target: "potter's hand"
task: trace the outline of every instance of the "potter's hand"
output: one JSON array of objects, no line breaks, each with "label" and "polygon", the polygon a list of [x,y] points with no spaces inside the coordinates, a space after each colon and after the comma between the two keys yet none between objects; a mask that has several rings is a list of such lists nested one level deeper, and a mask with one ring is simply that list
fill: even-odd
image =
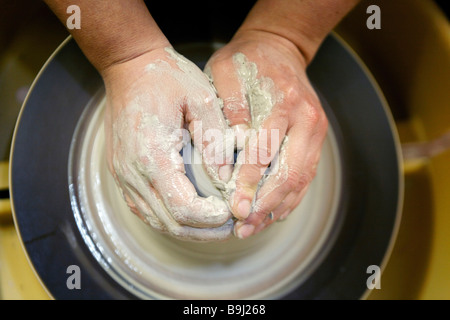
[{"label": "potter's hand", "polygon": [[[224,100],[224,114],[234,128],[241,128],[237,132],[244,132],[247,128],[247,142],[238,157],[233,176],[236,180],[230,182],[231,195],[229,200],[234,216],[240,220],[235,227],[235,232],[241,239],[258,232],[278,219],[284,218],[299,204],[316,172],[322,144],[327,130],[327,120],[318,98],[305,73],[306,61],[296,46],[288,40],[273,33],[252,30],[238,33],[232,41],[213,55],[204,70],[211,75],[219,96]],[[268,175],[263,175],[270,161],[272,162]],[[248,128],[258,131],[255,140]]]},{"label": "potter's hand", "polygon": [[231,173],[230,165],[225,165],[226,159],[216,156],[225,150],[218,139],[208,144],[208,139],[202,138],[202,133],[209,130],[224,132],[227,126],[215,92],[206,75],[192,63],[177,53],[170,46],[153,50],[128,61],[111,66],[103,74],[106,88],[107,106],[105,121],[108,165],[128,205],[137,216],[154,228],[185,240],[209,241],[227,239],[232,232],[233,225],[230,212],[225,201],[214,197],[202,198],[198,196],[194,187],[184,173],[184,165],[180,151],[189,139],[186,128],[192,133],[195,147],[203,147],[202,157],[213,180],[220,188]]}]

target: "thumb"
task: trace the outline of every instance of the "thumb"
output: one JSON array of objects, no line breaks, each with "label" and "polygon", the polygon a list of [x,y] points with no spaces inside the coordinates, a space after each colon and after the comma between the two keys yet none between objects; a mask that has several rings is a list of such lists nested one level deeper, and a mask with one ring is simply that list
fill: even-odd
[{"label": "thumb", "polygon": [[230,127],[234,127],[238,125],[241,127],[250,127],[251,117],[249,106],[236,71],[232,59],[224,60],[218,60],[213,58],[208,63],[205,68],[205,72],[214,86],[220,99],[223,101],[223,113]]},{"label": "thumb", "polygon": [[200,104],[190,106],[190,111],[186,118],[188,127],[191,134],[194,146],[201,156],[201,162],[203,167],[215,186],[220,190],[224,190],[226,182],[230,179],[233,170],[234,154],[234,138],[233,131],[229,127],[222,112],[220,99],[215,95],[214,89],[211,85],[211,91],[207,93],[207,96],[202,99]]}]

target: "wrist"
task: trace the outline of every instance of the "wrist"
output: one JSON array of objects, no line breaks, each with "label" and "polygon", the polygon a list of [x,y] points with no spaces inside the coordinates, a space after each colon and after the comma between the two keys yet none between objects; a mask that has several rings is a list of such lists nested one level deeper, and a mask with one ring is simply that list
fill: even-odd
[{"label": "wrist", "polygon": [[[168,41],[152,17],[143,0],[129,0],[125,1],[117,0],[104,1],[78,0],[77,4],[82,12],[82,20],[80,28],[69,30],[75,40],[87,58],[98,71],[102,73],[111,66],[130,60],[154,49],[168,45]],[[67,17],[67,6],[73,3],[69,0],[44,0],[64,24]]]},{"label": "wrist", "polygon": [[243,43],[257,42],[259,46],[265,46],[261,48],[261,52],[265,52],[268,47],[272,48],[281,53],[283,57],[288,58],[295,58],[295,60],[300,62],[303,68],[306,68],[307,64],[307,59],[304,54],[304,53],[294,42],[280,34],[265,30],[260,29],[242,28],[237,31],[231,42],[236,45],[234,46],[241,47]]},{"label": "wrist", "polygon": [[118,60],[104,68],[99,70],[107,89],[114,88],[120,88],[120,91],[125,91],[139,81],[146,72],[146,67],[150,64],[155,62],[158,60],[163,60],[167,59],[166,48],[171,47],[170,43],[168,42],[163,42],[158,46],[147,47],[141,51],[135,51],[133,55],[128,56],[126,59]]},{"label": "wrist", "polygon": [[244,31],[249,30],[257,30],[269,32],[280,36],[295,44],[305,59],[307,64],[311,62],[322,42],[329,33],[345,14],[347,14],[359,0],[291,0],[287,1],[283,0],[258,0],[245,20],[240,30]]},{"label": "wrist", "polygon": [[258,35],[262,37],[269,38],[271,42],[278,44],[291,51],[297,51],[305,65],[307,65],[311,62],[321,43],[322,39],[311,39],[299,32],[293,32],[288,28],[278,25],[262,25],[250,23],[241,26],[235,36],[237,38],[246,37]]},{"label": "wrist", "polygon": [[99,51],[97,61],[94,65],[102,76],[107,75],[111,69],[119,69],[116,67],[141,60],[148,56],[153,52],[160,49],[171,46],[166,37],[161,32],[161,34],[143,38],[141,39],[130,39],[123,43],[118,43],[112,48],[105,53]]}]

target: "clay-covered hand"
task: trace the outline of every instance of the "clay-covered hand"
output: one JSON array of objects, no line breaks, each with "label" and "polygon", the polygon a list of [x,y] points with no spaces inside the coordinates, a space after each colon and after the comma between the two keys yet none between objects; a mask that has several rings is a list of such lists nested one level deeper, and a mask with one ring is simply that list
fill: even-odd
[{"label": "clay-covered hand", "polygon": [[107,103],[105,117],[105,130],[108,165],[128,205],[135,214],[154,228],[183,240],[206,241],[227,239],[233,232],[233,223],[230,210],[224,200],[214,197],[202,198],[197,193],[194,187],[185,174],[184,161],[179,151],[193,138],[194,145],[200,152],[208,173],[219,188],[230,178],[232,168],[226,158],[225,145],[220,139],[209,139],[204,134],[210,130],[224,133],[227,127],[216,93],[207,76],[194,64],[179,54],[170,46],[153,50],[130,60],[113,65],[103,73],[106,90]]},{"label": "clay-covered hand", "polygon": [[328,122],[319,100],[307,77],[305,60],[296,46],[286,39],[275,34],[261,31],[250,30],[239,33],[226,45],[215,53],[208,62],[204,72],[210,74],[219,96],[224,102],[224,114],[237,133],[238,148],[243,148],[238,156],[232,178],[228,185],[230,194],[229,203],[235,217],[241,220],[235,224],[235,234],[241,238],[245,238],[263,229],[278,219],[286,218],[289,214],[301,201],[315,175],[323,141],[326,135]]}]

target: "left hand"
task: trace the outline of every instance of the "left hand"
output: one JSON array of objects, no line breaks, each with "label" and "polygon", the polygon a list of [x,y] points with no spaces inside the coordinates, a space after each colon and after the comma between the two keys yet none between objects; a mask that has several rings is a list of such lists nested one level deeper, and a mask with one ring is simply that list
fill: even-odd
[{"label": "left hand", "polygon": [[[208,62],[205,71],[210,74],[219,96],[224,102],[224,113],[234,131],[242,133],[245,129],[254,129],[256,138],[247,139],[238,157],[233,175],[229,203],[235,217],[239,219],[235,226],[235,234],[242,239],[260,231],[278,219],[286,218],[289,214],[301,201],[315,175],[323,141],[326,135],[328,122],[319,100],[307,77],[305,60],[300,51],[292,42],[276,34],[254,30],[248,30],[239,33],[225,46],[216,52]],[[271,174],[263,175],[271,160]],[[273,163],[275,158],[280,166]],[[266,158],[260,157],[266,153]]]},{"label": "left hand", "polygon": [[[190,143],[188,128],[195,147],[202,156],[202,163],[216,186],[223,186],[232,169],[229,161],[224,161],[227,153],[225,147],[229,145],[222,140],[228,128],[215,92],[205,74],[193,63],[177,53],[170,45],[151,50],[133,59],[114,65],[103,72],[107,101],[105,117],[106,150],[109,168],[131,211],[154,229],[183,240],[205,241],[227,240],[232,234],[234,224],[226,202],[213,196],[206,198],[200,196],[191,182],[185,174],[184,162],[180,152],[186,143]],[[211,140],[207,133],[217,133]]]}]

